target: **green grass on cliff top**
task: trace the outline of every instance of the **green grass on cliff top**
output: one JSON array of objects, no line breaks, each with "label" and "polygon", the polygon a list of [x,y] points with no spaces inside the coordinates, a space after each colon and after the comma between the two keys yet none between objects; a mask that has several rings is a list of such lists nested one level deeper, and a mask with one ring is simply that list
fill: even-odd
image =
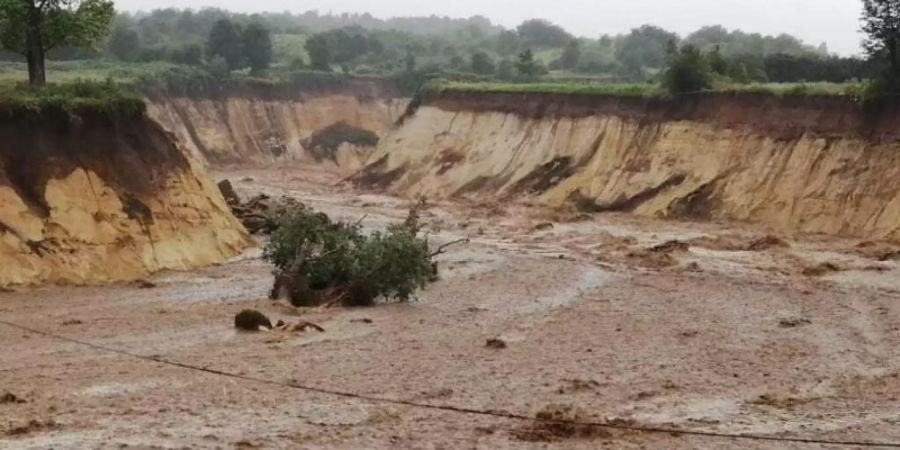
[{"label": "green grass on cliff top", "polygon": [[[47,82],[53,84],[62,84],[111,81],[136,91],[163,91],[175,94],[190,94],[219,93],[226,89],[246,86],[268,88],[281,88],[296,92],[334,87],[344,84],[350,77],[341,74],[300,70],[273,69],[267,76],[261,77],[250,76],[249,70],[236,71],[227,76],[213,74],[201,66],[197,66],[162,62],[127,62],[99,59],[95,60],[65,61],[47,61]],[[0,85],[18,85],[28,80],[27,67],[24,63],[10,62],[0,62]]]},{"label": "green grass on cliff top", "polygon": [[7,119],[24,118],[60,118],[67,119],[74,115],[88,113],[110,118],[126,118],[143,116],[145,109],[145,105],[141,97],[113,82],[74,81],[69,83],[51,84],[38,88],[18,83],[0,83],[0,115]]},{"label": "green grass on cliff top", "polygon": [[[430,88],[435,91],[496,92],[575,94],[590,95],[603,95],[649,97],[661,97],[669,95],[659,84],[588,83],[558,82],[510,83],[486,82],[470,82],[448,81],[435,84]],[[815,82],[817,83],[755,83],[751,84],[721,83],[709,92],[728,93],[759,93],[782,96],[787,95],[815,95],[858,96],[866,88],[862,82],[836,83]]]}]

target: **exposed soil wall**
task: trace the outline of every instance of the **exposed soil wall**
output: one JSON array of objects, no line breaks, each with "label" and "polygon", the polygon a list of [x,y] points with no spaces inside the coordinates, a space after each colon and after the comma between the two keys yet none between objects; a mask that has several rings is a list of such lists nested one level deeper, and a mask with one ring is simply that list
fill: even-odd
[{"label": "exposed soil wall", "polygon": [[[315,132],[340,122],[384,136],[405,109],[408,101],[386,82],[370,80],[357,80],[333,88],[292,92],[286,88],[245,88],[231,89],[215,94],[191,95],[175,95],[168,93],[147,93],[148,114],[176,136],[198,159],[211,166],[260,166],[283,161],[313,160],[313,154],[306,147],[308,140]],[[339,167],[351,170],[358,167],[370,149],[345,150],[341,157],[335,159]]]},{"label": "exposed soil wall", "polygon": [[785,230],[900,239],[900,144],[897,140],[900,121],[892,108],[870,113],[849,100],[833,97],[778,97],[762,95],[713,95],[671,100],[615,97],[526,94],[482,94],[450,92],[429,99],[397,129],[387,136],[355,180],[403,194],[441,197],[459,195],[501,198],[525,197],[555,206],[576,201],[598,211],[624,211],[662,217],[757,222]]},{"label": "exposed soil wall", "polygon": [[157,124],[145,118],[113,120],[81,114],[78,118],[37,122],[5,118],[0,121],[0,286],[46,282],[95,283],[137,279],[162,269],[185,269],[221,262],[236,255],[250,243],[247,233],[231,214],[220,194],[199,165]]}]

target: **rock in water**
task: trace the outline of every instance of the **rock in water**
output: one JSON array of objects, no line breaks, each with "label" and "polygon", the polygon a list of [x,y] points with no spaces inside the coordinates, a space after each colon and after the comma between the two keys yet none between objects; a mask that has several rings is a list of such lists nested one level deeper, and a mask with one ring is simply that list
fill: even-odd
[{"label": "rock in water", "polygon": [[240,330],[254,332],[264,330],[264,329],[269,330],[273,329],[271,321],[264,315],[258,311],[252,310],[245,310],[235,315],[235,327]]}]

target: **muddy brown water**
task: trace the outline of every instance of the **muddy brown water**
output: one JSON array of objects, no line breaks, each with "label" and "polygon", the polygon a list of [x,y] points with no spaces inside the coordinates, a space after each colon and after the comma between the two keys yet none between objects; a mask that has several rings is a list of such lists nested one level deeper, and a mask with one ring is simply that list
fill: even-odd
[{"label": "muddy brown water", "polygon": [[[734,250],[771,232],[740,225],[656,221],[615,214],[579,218],[576,214],[536,210],[524,204],[489,205],[462,201],[437,203],[425,216],[435,243],[470,237],[472,241],[441,255],[441,279],[408,304],[384,304],[368,309],[294,309],[265,299],[273,279],[257,248],[221,266],[155,276],[149,289],[132,284],[97,287],[45,287],[0,293],[0,316],[3,320],[134,353],[255,377],[406,401],[535,415],[556,408],[579,411],[580,420],[614,420],[646,426],[761,435],[900,442],[900,281],[897,262],[880,262],[858,250],[859,241],[810,236],[781,236],[790,244],[753,252]],[[518,421],[357,400],[263,385],[125,357],[0,326],[0,395],[9,392],[26,402],[0,404],[0,448],[585,448],[819,448],[802,445],[627,432],[555,434]],[[336,177],[316,170],[290,169],[217,173],[233,182],[239,194],[292,195],[333,216],[379,228],[403,218],[409,201],[335,186]],[[255,307],[276,320],[315,322],[326,332],[240,334],[231,328],[234,313]],[[646,249],[673,240],[697,243],[648,262]],[[817,277],[803,276],[804,269],[828,261],[840,269]],[[486,346],[490,339],[503,340],[505,349]]]}]

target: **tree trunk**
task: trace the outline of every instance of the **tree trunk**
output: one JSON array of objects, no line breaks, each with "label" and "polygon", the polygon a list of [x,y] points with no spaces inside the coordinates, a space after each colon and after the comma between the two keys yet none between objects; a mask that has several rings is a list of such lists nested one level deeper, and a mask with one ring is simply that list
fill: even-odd
[{"label": "tree trunk", "polygon": [[46,82],[44,47],[41,34],[41,10],[35,5],[33,0],[26,0],[28,9],[26,29],[26,57],[28,65],[29,79],[29,84],[33,86],[43,86]]}]

